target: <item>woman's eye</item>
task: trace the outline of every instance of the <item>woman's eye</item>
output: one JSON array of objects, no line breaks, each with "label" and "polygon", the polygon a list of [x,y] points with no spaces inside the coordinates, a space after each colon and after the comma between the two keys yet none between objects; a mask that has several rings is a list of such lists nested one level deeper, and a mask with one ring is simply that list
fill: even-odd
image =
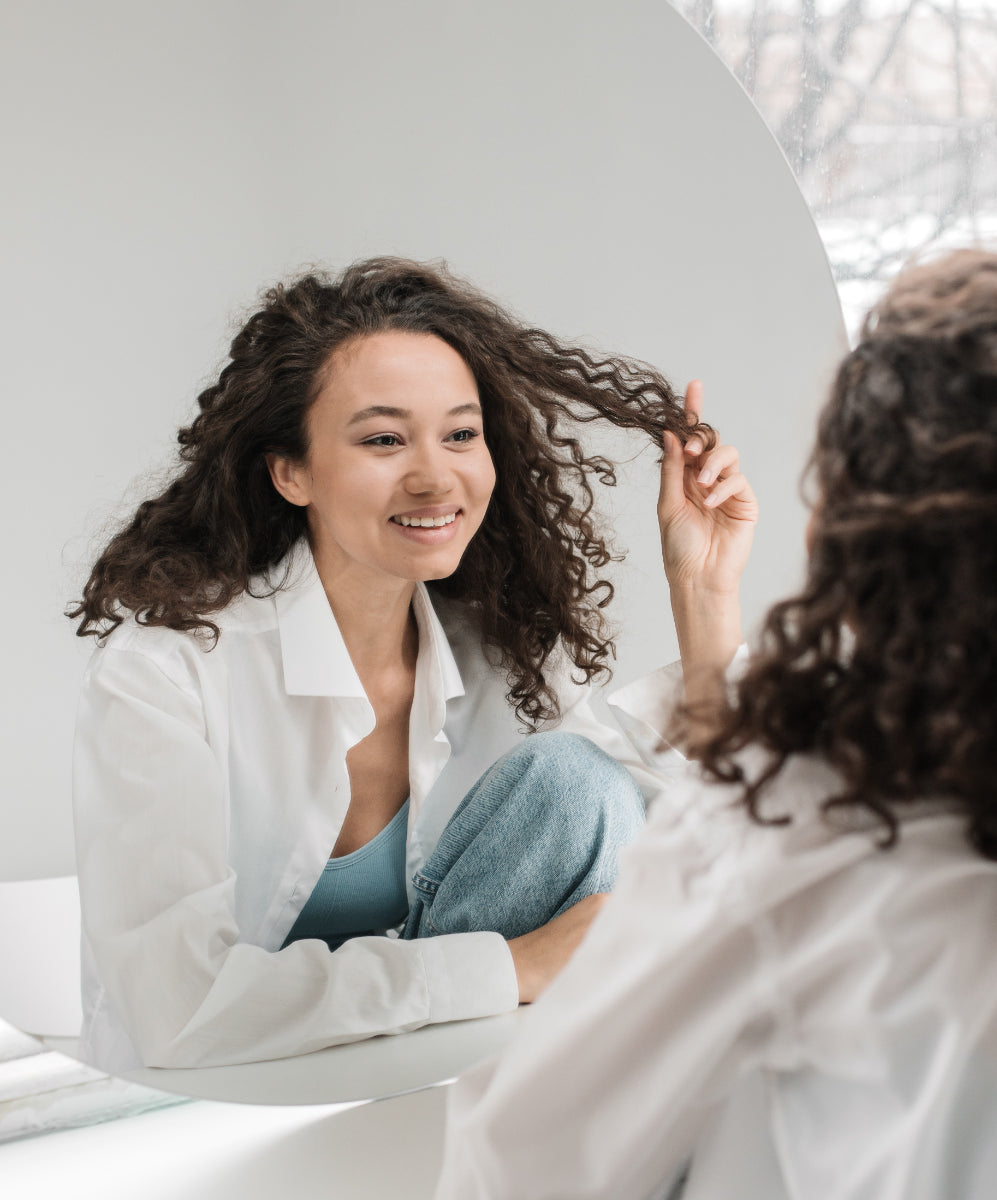
[{"label": "woman's eye", "polygon": [[450,435],[449,440],[461,443],[470,441],[480,436],[476,430],[472,429],[461,429]]},{"label": "woman's eye", "polygon": [[362,444],[367,445],[381,447],[392,447],[400,444],[400,439],[395,434],[381,434],[365,440]]}]

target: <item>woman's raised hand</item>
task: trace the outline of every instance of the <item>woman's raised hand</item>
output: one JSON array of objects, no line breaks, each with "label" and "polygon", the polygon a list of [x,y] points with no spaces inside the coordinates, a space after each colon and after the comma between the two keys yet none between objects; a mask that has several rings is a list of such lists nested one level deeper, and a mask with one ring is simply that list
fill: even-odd
[{"label": "woman's raised hand", "polygon": [[[677,737],[690,750],[711,732],[715,713],[726,701],[724,674],[741,642],[739,581],[749,556],[758,510],[757,500],[739,466],[737,449],[720,443],[706,452],[702,440],[695,435],[683,446],[677,436],[665,434],[658,508],[662,553],[682,664],[686,700],[692,715],[685,733]],[[686,394],[686,411],[692,423],[701,419],[702,383],[691,381]]]},{"label": "woman's raised hand", "polygon": [[[665,433],[658,510],[664,568],[671,587],[736,596],[739,580],[749,556],[758,510],[757,500],[746,478],[740,471],[737,449],[721,443],[705,453],[702,440],[694,435],[683,447],[678,437]],[[691,423],[701,418],[703,388],[700,380],[691,381],[686,392],[686,411]]]}]

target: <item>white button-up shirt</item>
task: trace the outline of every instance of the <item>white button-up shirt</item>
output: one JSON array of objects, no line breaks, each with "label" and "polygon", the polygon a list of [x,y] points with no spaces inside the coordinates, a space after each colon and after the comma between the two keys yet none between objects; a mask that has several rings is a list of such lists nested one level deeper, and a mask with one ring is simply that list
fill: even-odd
[{"label": "white button-up shirt", "polygon": [[[79,708],[74,761],[74,806],[84,937],[82,1058],[112,1073],[145,1064],[168,1067],[218,1065],[288,1056],[351,1040],[509,1010],[517,1005],[518,987],[507,943],[495,932],[468,933],[408,941],[387,937],[353,938],[333,955],[322,942],[307,939],[279,949],[328,861],[350,803],[346,751],[373,730],[376,718],[350,659],[307,547],[302,542],[292,556],[291,586],[263,600],[244,594],[215,618],[222,632],[214,649],[192,635],[125,622],[90,659]],[[439,618],[421,584],[413,600],[420,641],[410,725],[410,801],[406,869],[409,878],[423,864],[456,806],[477,778],[519,739],[520,729],[507,699],[504,673],[490,664],[462,605],[440,603]],[[559,688],[564,728],[589,736],[628,764],[648,795],[661,784],[640,766],[623,737],[598,722],[589,709],[586,693],[565,672]]]},{"label": "white button-up shirt", "polygon": [[817,805],[839,785],[827,766],[798,758],[778,778],[765,812],[796,814],[790,827],[760,827],[732,802],[738,791],[685,778],[653,809],[646,831],[622,854],[619,885],[567,967],[529,1013],[503,1059],[476,1068],[455,1085],[439,1200],[642,1200],[665,1197],[685,1159],[694,1156],[684,1200],[991,1200],[997,1193],[997,865],[969,849],[962,818],[925,803],[905,817],[899,845],[885,853],[875,846],[883,827],[855,816],[834,830],[816,815]]}]

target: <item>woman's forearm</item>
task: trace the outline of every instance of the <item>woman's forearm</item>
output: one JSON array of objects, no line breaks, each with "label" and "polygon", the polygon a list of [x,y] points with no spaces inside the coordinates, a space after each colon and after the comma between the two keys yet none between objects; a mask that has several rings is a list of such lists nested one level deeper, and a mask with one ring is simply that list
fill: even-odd
[{"label": "woman's forearm", "polygon": [[710,730],[711,715],[726,702],[725,673],[742,640],[739,596],[737,592],[720,592],[691,585],[673,585],[670,589],[671,604],[681,657],[686,703],[690,712],[688,740],[692,745]]}]

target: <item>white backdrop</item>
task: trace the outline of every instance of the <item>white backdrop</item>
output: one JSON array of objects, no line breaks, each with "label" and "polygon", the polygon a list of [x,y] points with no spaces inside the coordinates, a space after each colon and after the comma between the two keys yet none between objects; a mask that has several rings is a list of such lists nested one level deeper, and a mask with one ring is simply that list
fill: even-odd
[{"label": "white backdrop", "polygon": [[[528,319],[571,339],[655,361],[680,387],[695,374],[706,380],[706,416],[736,443],[762,502],[762,522],[743,594],[749,623],[798,579],[804,518],[796,486],[829,367],[844,347],[840,310],[818,235],[780,151],[726,68],[675,11],[659,0],[505,0],[501,3],[325,0],[90,0],[85,4],[36,1],[5,8],[0,36],[5,214],[1,378],[7,439],[2,488],[6,552],[0,880],[72,873],[69,767],[75,696],[87,651],[61,613],[80,586],[108,527],[150,489],[149,474],[166,466],[198,390],[217,372],[232,331],[262,286],[312,263],[337,267],[374,252],[441,258]],[[619,573],[620,683],[675,654],[653,515],[657,471],[653,453],[644,452],[627,469],[607,512],[632,559]],[[641,443],[612,439],[619,452],[636,456]]]}]

